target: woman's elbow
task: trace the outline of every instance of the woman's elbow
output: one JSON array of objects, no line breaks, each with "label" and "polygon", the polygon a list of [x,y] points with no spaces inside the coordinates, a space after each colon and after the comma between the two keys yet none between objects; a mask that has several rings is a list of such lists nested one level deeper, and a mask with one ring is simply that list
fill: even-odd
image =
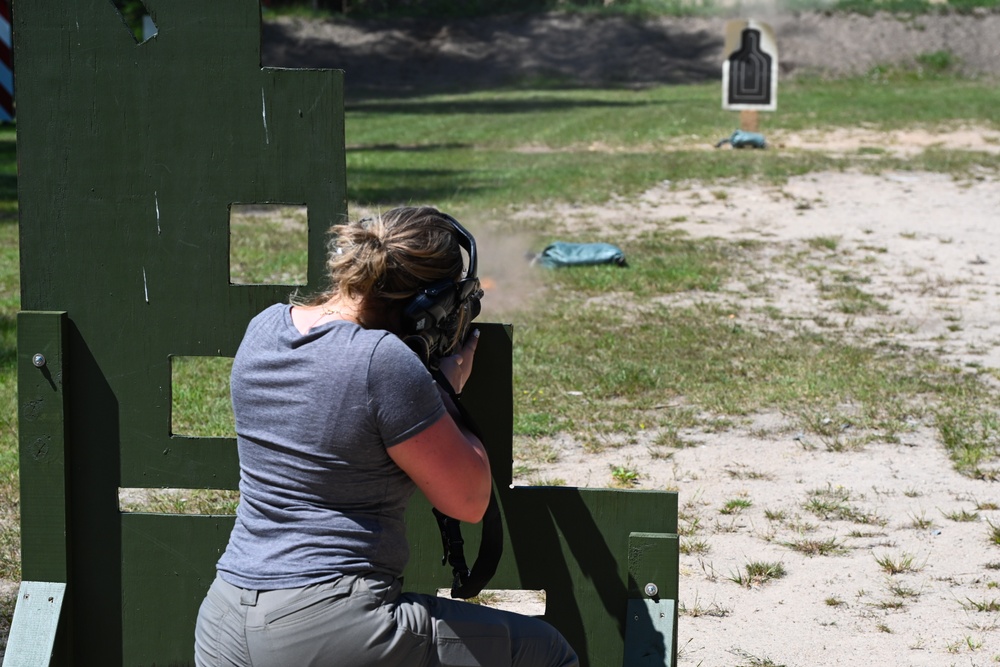
[{"label": "woman's elbow", "polygon": [[479,523],[485,514],[489,504],[492,488],[491,483],[488,478],[485,484],[481,485],[477,489],[471,490],[464,500],[450,507],[450,512],[439,507],[438,509],[454,519],[468,523]]}]

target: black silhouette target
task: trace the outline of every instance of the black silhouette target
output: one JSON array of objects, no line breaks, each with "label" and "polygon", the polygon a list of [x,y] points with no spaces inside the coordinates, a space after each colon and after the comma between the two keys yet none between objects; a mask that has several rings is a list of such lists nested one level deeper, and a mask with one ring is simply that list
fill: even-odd
[{"label": "black silhouette target", "polygon": [[776,95],[777,57],[768,52],[768,42],[774,42],[753,24],[749,24],[740,31],[739,47],[730,54],[725,64],[724,73],[724,108],[733,109],[764,109],[773,110],[776,106]]}]

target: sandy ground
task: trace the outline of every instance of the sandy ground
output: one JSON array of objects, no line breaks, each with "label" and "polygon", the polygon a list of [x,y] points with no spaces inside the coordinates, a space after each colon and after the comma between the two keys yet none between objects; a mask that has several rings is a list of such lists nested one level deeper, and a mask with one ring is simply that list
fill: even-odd
[{"label": "sandy ground", "polygon": [[[562,458],[544,473],[581,486],[609,486],[612,464],[641,471],[638,488],[678,490],[682,511],[681,530],[692,551],[681,558],[679,642],[681,665],[935,665],[987,665],[1000,661],[1000,547],[990,542],[990,522],[1000,524],[1000,486],[956,474],[930,424],[914,422],[899,444],[872,442],[859,451],[833,451],[819,437],[799,434],[794,423],[781,414],[762,414],[724,433],[681,432],[689,446],[665,458],[650,445],[655,434],[638,433],[638,443],[591,454],[570,437],[552,441]],[[556,220],[566,232],[597,240],[604,222],[634,219],[637,229],[682,229],[692,235],[764,241],[755,269],[770,276],[767,294],[750,297],[739,280],[720,293],[669,297],[679,303],[707,299],[731,303],[735,321],[749,327],[774,327],[760,311],[770,305],[806,325],[822,315],[855,332],[878,330],[903,345],[934,350],[959,367],[1000,369],[1000,318],[994,305],[1000,286],[1000,239],[995,230],[1000,188],[992,174],[963,181],[932,173],[892,173],[875,176],[849,172],[811,174],[774,187],[664,182],[633,202],[616,201],[607,206],[524,210],[521,215]],[[814,238],[837,238],[836,249],[810,256],[830,269],[859,272],[872,280],[864,287],[888,305],[887,313],[849,318],[834,313],[805,275],[770,259],[805,247]],[[871,523],[819,518],[804,508],[811,498],[842,498]],[[818,149],[854,150],[858,143],[889,138],[837,133],[794,140]],[[752,562],[781,563],[786,575],[747,588],[732,580]],[[992,132],[971,128],[935,139],[978,150],[996,150]],[[786,544],[805,539],[839,544],[842,554],[807,556]],[[892,139],[897,151],[916,150],[932,138],[899,135]],[[719,512],[731,499],[748,499],[751,507],[730,516]],[[913,570],[890,576],[878,560],[911,565]],[[978,516],[973,522],[952,519],[961,512]]]}]

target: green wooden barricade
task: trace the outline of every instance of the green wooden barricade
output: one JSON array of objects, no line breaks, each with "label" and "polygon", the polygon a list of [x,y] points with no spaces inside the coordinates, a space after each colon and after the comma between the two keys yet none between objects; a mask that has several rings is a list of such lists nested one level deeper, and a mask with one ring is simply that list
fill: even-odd
[{"label": "green wooden barricade", "polygon": [[[276,70],[260,65],[260,11],[256,0],[145,0],[159,33],[138,44],[110,0],[24,0],[14,10],[15,55],[18,75],[18,136],[22,293],[18,330],[23,579],[28,593],[48,594],[50,605],[19,604],[4,665],[42,664],[27,656],[24,624],[40,629],[39,618],[57,619],[52,665],[192,665],[194,619],[233,521],[233,517],[128,513],[119,508],[120,488],[236,489],[238,472],[234,439],[188,437],[171,433],[171,358],[179,356],[233,356],[249,319],[269,304],[288,299],[289,285],[233,285],[229,274],[229,210],[233,204],[289,203],[308,206],[308,291],[322,284],[326,228],[346,213],[342,72],[329,70]],[[512,411],[511,331],[488,323],[483,330],[476,375],[466,391],[467,405],[485,431],[507,529],[505,556],[491,587],[547,591],[546,618],[562,630],[589,666],[673,665],[676,653],[677,544],[675,494],[563,488],[510,488]],[[441,543],[428,506],[418,500],[410,510],[411,566],[406,572],[407,588],[426,591],[449,587],[451,569],[440,565]],[[468,554],[476,554],[478,527],[466,527]]]}]

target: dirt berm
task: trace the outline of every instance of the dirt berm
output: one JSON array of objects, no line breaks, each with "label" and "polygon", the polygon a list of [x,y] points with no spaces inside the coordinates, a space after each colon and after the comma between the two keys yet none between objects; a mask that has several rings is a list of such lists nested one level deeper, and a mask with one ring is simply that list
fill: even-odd
[{"label": "dirt berm", "polygon": [[[507,85],[566,86],[641,86],[696,82],[721,78],[725,18],[662,18],[645,20],[555,13],[446,20],[404,20],[380,21],[279,19],[265,22],[263,34],[263,64],[267,66],[337,68],[345,70],[348,97],[376,94],[407,94],[486,89]],[[916,66],[920,55],[947,52],[953,68],[967,75],[1000,78],[1000,12],[977,13],[901,17],[884,14],[873,16],[818,12],[751,17],[768,23],[775,30],[782,76],[863,74],[878,66]]]}]

